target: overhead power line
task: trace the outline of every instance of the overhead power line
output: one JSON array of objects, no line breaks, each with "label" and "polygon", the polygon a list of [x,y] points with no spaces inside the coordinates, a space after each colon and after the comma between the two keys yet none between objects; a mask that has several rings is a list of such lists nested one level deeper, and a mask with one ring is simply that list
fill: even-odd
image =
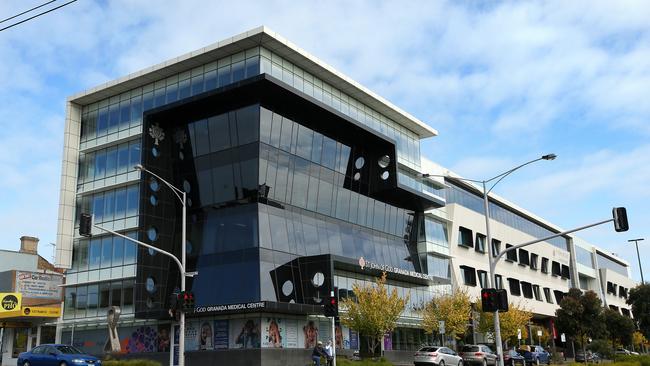
[{"label": "overhead power line", "polygon": [[3,23],[7,21],[15,18],[25,14],[42,7],[57,1],[58,0],[52,0],[45,3],[15,15],[5,19],[1,20],[0,19],[0,23]]},{"label": "overhead power line", "polygon": [[61,5],[45,11],[25,19],[15,23],[3,28],[0,28],[0,32],[26,22],[33,19],[61,8],[77,1],[78,0],[72,0],[68,2]]}]

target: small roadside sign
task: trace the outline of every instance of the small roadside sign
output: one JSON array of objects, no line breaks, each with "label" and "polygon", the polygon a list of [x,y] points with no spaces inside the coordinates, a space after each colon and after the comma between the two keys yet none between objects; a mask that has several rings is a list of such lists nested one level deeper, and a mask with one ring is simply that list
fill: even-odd
[{"label": "small roadside sign", "polygon": [[445,334],[445,321],[440,321],[438,322],[439,334]]}]

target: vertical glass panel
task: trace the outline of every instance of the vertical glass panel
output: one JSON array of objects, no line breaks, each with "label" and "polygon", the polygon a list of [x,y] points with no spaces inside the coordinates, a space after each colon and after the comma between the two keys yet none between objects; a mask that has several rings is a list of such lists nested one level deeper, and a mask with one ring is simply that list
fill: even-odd
[{"label": "vertical glass panel", "polygon": [[204,84],[203,75],[198,75],[200,76],[196,76],[191,79],[191,95],[196,95],[202,93],[204,90]]},{"label": "vertical glass panel", "polygon": [[318,185],[319,181],[317,177],[310,176],[309,179],[309,183],[307,203],[307,209],[309,210],[316,211],[317,206],[318,192]]},{"label": "vertical glass panel", "polygon": [[178,98],[178,84],[174,83],[169,85],[168,85],[166,89],[166,103],[170,103],[174,102],[179,99]]},{"label": "vertical glass panel", "polygon": [[105,150],[101,150],[96,153],[95,158],[95,168],[94,179],[100,179],[105,177],[106,169],[106,155]]},{"label": "vertical glass panel", "polygon": [[97,122],[97,137],[106,135],[108,128],[108,108],[106,107],[99,110]]},{"label": "vertical glass panel", "polygon": [[108,132],[109,134],[112,133],[116,132],[118,130],[119,122],[119,104],[114,104],[109,107],[109,111]]},{"label": "vertical glass panel", "polygon": [[130,100],[128,100],[120,102],[120,128],[118,129],[123,130],[129,128],[130,123],[131,119],[131,111]]},{"label": "vertical glass panel", "polygon": [[208,123],[210,146],[212,152],[220,151],[231,147],[228,121],[227,114],[222,114],[217,116],[209,118]]},{"label": "vertical glass panel", "polygon": [[123,264],[124,256],[124,239],[120,237],[115,236],[113,239],[113,247],[112,262],[112,266],[119,266]]},{"label": "vertical glass panel", "polygon": [[104,213],[103,220],[104,222],[108,221],[112,221],[115,210],[115,201],[114,192],[112,191],[107,191],[104,195]]},{"label": "vertical glass panel", "polygon": [[129,153],[130,157],[130,164],[129,162],[130,168],[126,169],[128,171],[132,170],[134,166],[141,163],[141,153],[140,144],[141,143],[137,142],[135,143],[131,143],[129,147],[130,151]]},{"label": "vertical glass panel", "polygon": [[154,91],[154,107],[159,107],[165,104],[166,96],[166,92],[165,88],[160,88]]},{"label": "vertical glass panel", "polygon": [[207,154],[210,152],[210,148],[208,131],[208,127],[207,120],[201,120],[193,123],[195,131],[195,139],[193,143],[196,147],[196,156],[199,156]]},{"label": "vertical glass panel", "polygon": [[121,280],[117,282],[115,282],[111,283],[111,306],[121,306],[122,292]]},{"label": "vertical glass panel", "polygon": [[103,282],[99,284],[99,311],[105,310],[109,307],[110,295],[110,284],[106,282]]},{"label": "vertical glass panel", "polygon": [[303,159],[298,158],[294,160],[294,170],[292,190],[291,203],[297,207],[306,208],[307,200],[307,196],[309,180],[308,173],[309,162]]},{"label": "vertical glass panel", "polygon": [[313,131],[310,129],[301,125],[297,125],[298,127],[298,133],[296,154],[301,157],[305,159],[311,159],[312,149]]},{"label": "vertical glass panel", "polygon": [[116,173],[119,174],[127,172],[131,167],[129,167],[129,151],[128,144],[123,144],[118,147],[117,154],[117,168]]},{"label": "vertical glass panel", "polygon": [[280,143],[279,148],[285,151],[290,151],[291,144],[292,130],[294,123],[290,119],[286,118],[282,118],[282,123],[280,139]]},{"label": "vertical glass panel", "polygon": [[127,200],[126,195],[126,188],[121,188],[115,191],[115,215],[114,219],[121,219],[125,217],[126,209],[126,204]]},{"label": "vertical glass panel", "polygon": [[136,216],[138,212],[139,202],[139,189],[138,185],[134,185],[127,188],[127,200],[126,217]]},{"label": "vertical glass panel", "polygon": [[333,185],[329,182],[322,179],[319,183],[318,202],[317,207],[317,211],[321,213],[329,216],[331,214],[332,204],[332,193]]},{"label": "vertical glass panel", "polygon": [[232,65],[232,81],[235,82],[242,80],[245,76],[245,61],[241,61],[233,64]]},{"label": "vertical glass panel", "polygon": [[312,156],[311,160],[316,163],[320,164],[321,160],[322,147],[323,141],[323,135],[319,133],[315,132],[314,131],[314,136],[312,146]]},{"label": "vertical glass panel", "polygon": [[270,140],[272,125],[272,112],[267,109],[262,107],[260,110],[260,141],[270,145]]},{"label": "vertical glass panel", "polygon": [[336,147],[337,149],[336,141],[326,136],[323,136],[323,143],[322,158],[321,163],[326,167],[333,170],[335,169],[336,155]]},{"label": "vertical glass panel", "polygon": [[221,87],[227,85],[231,83],[231,79],[230,66],[226,66],[218,69],[217,72],[218,83],[218,87]]},{"label": "vertical glass panel", "polygon": [[205,82],[204,86],[204,90],[207,91],[215,89],[217,86],[217,70],[213,70],[206,73],[205,72],[205,77],[204,82]]},{"label": "vertical glass panel", "polygon": [[143,93],[143,111],[146,111],[152,109],[154,105],[153,98],[153,92]]},{"label": "vertical glass panel", "polygon": [[[200,91],[196,93],[191,94],[190,83],[190,79],[186,79],[179,82],[179,99],[183,99],[188,97],[192,95],[200,93]],[[203,83],[201,77],[200,82],[200,86],[202,90]]]},{"label": "vertical glass panel", "polygon": [[88,270],[88,259],[89,241],[85,240],[80,242],[80,244],[78,248],[79,251],[78,256],[78,267],[79,271],[84,271]]},{"label": "vertical glass panel", "polygon": [[106,268],[111,267],[113,250],[112,242],[112,238],[109,236],[102,238],[101,261],[101,268]]},{"label": "vertical glass panel", "polygon": [[233,179],[233,170],[231,164],[225,164],[227,165],[215,166],[212,170],[212,175],[213,183],[215,188],[213,192],[214,194],[214,203],[227,202],[235,199],[235,189]]},{"label": "vertical glass panel", "polygon": [[238,139],[239,145],[247,144],[258,140],[259,106],[256,105],[240,109],[236,112],[237,122]]},{"label": "vertical glass panel", "polygon": [[112,176],[116,174],[117,164],[117,147],[112,147],[107,150],[106,157],[106,176]]},{"label": "vertical glass panel", "polygon": [[101,259],[101,239],[91,239],[89,247],[89,269],[91,270],[98,269],[100,265]]},{"label": "vertical glass panel", "polygon": [[77,299],[76,306],[77,310],[76,315],[77,318],[84,317],[86,317],[86,312],[85,310],[87,306],[87,286],[80,286],[78,287],[77,288]]},{"label": "vertical glass panel", "polygon": [[215,202],[213,195],[212,173],[211,169],[205,169],[197,171],[197,175],[199,187],[200,200],[201,206],[205,206],[211,204]]},{"label": "vertical glass panel", "polygon": [[275,147],[279,147],[280,145],[280,140],[282,125],[282,118],[279,114],[273,113],[272,122],[272,127],[271,131],[270,144]]},{"label": "vertical glass panel", "polygon": [[136,249],[137,249],[136,244],[129,240],[124,240],[124,264],[126,265],[135,263],[137,254]]},{"label": "vertical glass panel", "polygon": [[97,222],[103,222],[104,206],[103,193],[100,193],[93,196],[93,207],[92,212],[94,215],[94,220]]},{"label": "vertical glass panel", "polygon": [[123,280],[123,300],[122,305],[123,313],[133,313],[134,285],[134,280]]},{"label": "vertical glass panel", "polygon": [[259,73],[259,56],[255,56],[257,57],[248,58],[246,61],[246,77],[248,78],[252,76],[260,74]]}]

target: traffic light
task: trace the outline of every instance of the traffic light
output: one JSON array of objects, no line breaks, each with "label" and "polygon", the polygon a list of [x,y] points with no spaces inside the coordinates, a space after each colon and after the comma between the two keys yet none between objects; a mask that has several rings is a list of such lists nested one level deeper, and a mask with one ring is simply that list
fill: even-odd
[{"label": "traffic light", "polygon": [[507,312],[509,308],[508,306],[507,293],[504,289],[495,289],[492,288],[488,289],[481,289],[482,311],[485,312],[494,312],[496,311]]},{"label": "traffic light", "polygon": [[618,232],[624,232],[629,230],[627,215],[625,207],[616,207],[612,209],[615,231]]},{"label": "traffic light", "polygon": [[195,304],[195,298],[193,292],[185,291],[178,293],[178,302],[183,311],[185,311],[185,312],[194,310]]},{"label": "traffic light", "polygon": [[88,237],[92,236],[91,231],[92,233],[92,215],[91,215],[87,213],[80,213],[80,218],[79,235],[83,236]]},{"label": "traffic light", "polygon": [[338,315],[338,299],[334,296],[330,296],[324,306],[324,315],[327,317],[337,317]]}]

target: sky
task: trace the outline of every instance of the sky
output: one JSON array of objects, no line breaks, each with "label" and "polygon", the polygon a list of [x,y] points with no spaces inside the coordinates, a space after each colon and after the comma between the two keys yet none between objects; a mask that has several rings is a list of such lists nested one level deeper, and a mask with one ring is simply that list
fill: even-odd
[{"label": "sky", "polygon": [[[650,12],[648,1],[400,1],[235,1],[102,1],[80,0],[51,13],[0,32],[0,249],[18,249],[20,235],[40,237],[40,254],[51,259],[56,233],[66,97],[75,93],[213,43],[263,24],[438,130],[439,136],[422,140],[422,155],[468,178],[482,180],[547,153],[558,154],[557,160],[537,162],[511,175],[494,188],[497,194],[567,230],[611,217],[611,207],[627,206],[630,225],[628,233],[615,233],[611,223],[580,232],[578,236],[630,262],[634,279],[640,279],[635,249],[628,239],[648,237],[640,246],[646,277],[650,278],[650,213],[646,208],[650,205]],[[0,20],[45,2],[45,0],[4,0],[0,2]],[[2,29],[14,20],[0,23]]]}]

